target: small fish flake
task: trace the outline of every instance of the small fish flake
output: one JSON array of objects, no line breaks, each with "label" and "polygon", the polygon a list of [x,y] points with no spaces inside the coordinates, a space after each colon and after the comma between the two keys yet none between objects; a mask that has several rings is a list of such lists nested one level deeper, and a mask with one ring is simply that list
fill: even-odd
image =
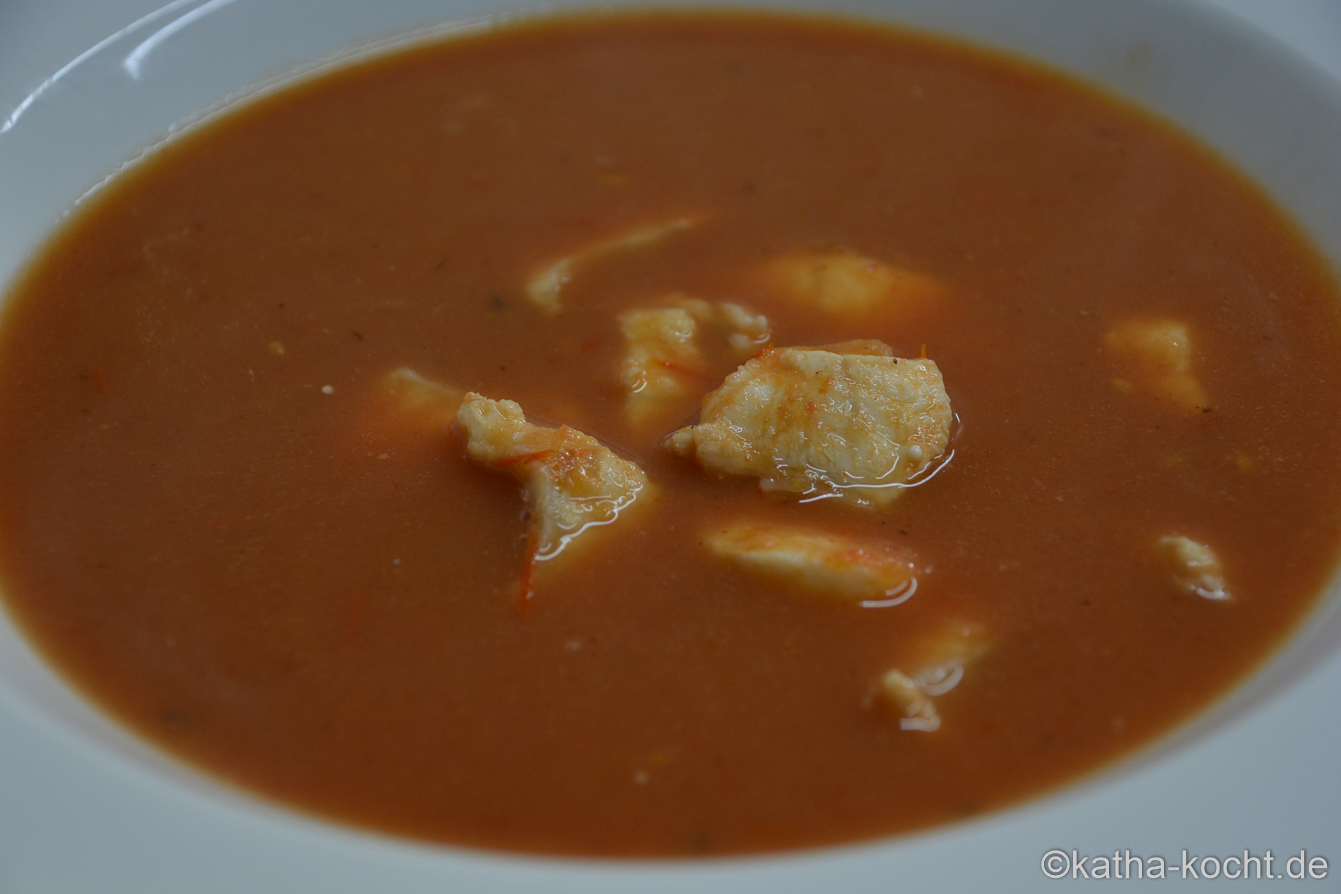
[{"label": "small fish flake", "polygon": [[1173,584],[1180,590],[1214,601],[1226,601],[1232,597],[1227,589],[1222,565],[1216,553],[1209,546],[1182,535],[1170,535],[1159,538],[1155,544],[1156,553],[1169,573]]},{"label": "small fish flake", "polygon": [[878,680],[872,701],[890,717],[897,719],[902,730],[933,732],[940,728],[941,720],[934,699],[949,692],[960,683],[968,666],[986,652],[989,646],[985,631],[978,624],[957,622],[950,624],[924,640],[905,660],[919,670],[909,675],[898,668],[888,669]]},{"label": "small fish flake", "polygon": [[876,608],[889,607],[906,601],[916,589],[918,568],[910,554],[879,542],[859,540],[833,533],[744,521],[706,531],[703,539],[710,552],[746,570],[772,577],[834,600]]},{"label": "small fish flake", "polygon": [[526,293],[529,300],[546,314],[558,314],[562,309],[562,293],[574,274],[577,267],[604,257],[653,245],[671,234],[691,228],[699,222],[699,217],[689,216],[638,227],[612,237],[587,244],[571,254],[560,258],[535,271],[527,282]]},{"label": "small fish flake", "polygon": [[1207,397],[1193,369],[1194,354],[1188,328],[1177,320],[1158,319],[1154,320],[1128,320],[1112,328],[1105,336],[1105,344],[1123,376],[1113,380],[1114,386],[1123,394],[1139,389],[1150,398],[1183,412],[1209,411]]}]

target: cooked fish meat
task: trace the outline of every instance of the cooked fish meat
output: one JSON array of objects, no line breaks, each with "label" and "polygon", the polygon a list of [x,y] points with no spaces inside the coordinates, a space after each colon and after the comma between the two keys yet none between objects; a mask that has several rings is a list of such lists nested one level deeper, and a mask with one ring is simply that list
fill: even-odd
[{"label": "cooked fish meat", "polygon": [[860,504],[886,504],[946,451],[953,417],[939,369],[933,361],[895,358],[887,345],[871,341],[821,348],[768,349],[748,361],[703,399],[700,423],[676,431],[667,439],[668,448],[718,473],[757,477],[764,490],[791,492],[806,498],[835,497]]}]

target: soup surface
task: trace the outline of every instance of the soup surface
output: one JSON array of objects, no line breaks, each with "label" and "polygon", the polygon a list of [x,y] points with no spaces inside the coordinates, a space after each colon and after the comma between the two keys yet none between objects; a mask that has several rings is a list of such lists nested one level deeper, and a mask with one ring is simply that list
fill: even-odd
[{"label": "soup surface", "polygon": [[[0,568],[9,609],[55,664],[132,729],[213,774],[307,811],[396,834],[475,846],[590,855],[693,855],[781,849],[895,833],[989,811],[1096,769],[1189,717],[1257,664],[1305,612],[1334,568],[1340,527],[1341,356],[1335,284],[1323,263],[1257,191],[1183,136],[1077,84],[997,57],[892,31],[754,16],[597,18],[511,27],[362,64],[251,103],[178,138],[99,191],[11,291],[0,336]],[[905,360],[934,362],[954,415],[946,446],[890,500],[808,467],[814,489],[767,488],[668,441],[741,364],[762,369],[790,346],[821,346],[877,339]],[[518,403],[532,423],[582,431],[646,477],[635,499],[545,553],[542,501],[516,482],[553,457],[548,449],[478,462],[455,408],[466,392]],[[637,310],[692,326],[690,338],[637,341]]]}]

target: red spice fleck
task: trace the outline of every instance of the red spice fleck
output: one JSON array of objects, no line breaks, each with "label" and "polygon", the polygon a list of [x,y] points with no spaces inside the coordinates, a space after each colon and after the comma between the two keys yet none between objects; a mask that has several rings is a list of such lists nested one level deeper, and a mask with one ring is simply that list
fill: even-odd
[{"label": "red spice fleck", "polygon": [[537,536],[533,528],[528,537],[523,568],[519,591],[518,612],[522,617],[526,617],[529,613],[534,594],[534,580],[537,561],[538,545]]},{"label": "red spice fleck", "polygon": [[497,462],[496,466],[501,468],[519,464],[523,464],[539,460],[543,460],[554,454],[554,450],[551,449],[522,454],[504,459]]}]

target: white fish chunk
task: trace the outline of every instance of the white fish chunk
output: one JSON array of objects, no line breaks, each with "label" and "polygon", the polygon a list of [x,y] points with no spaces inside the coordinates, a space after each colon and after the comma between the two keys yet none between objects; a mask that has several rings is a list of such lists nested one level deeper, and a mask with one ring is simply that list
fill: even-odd
[{"label": "white fish chunk", "polygon": [[667,297],[668,302],[687,311],[701,324],[726,331],[728,346],[742,357],[747,357],[768,344],[771,338],[771,325],[766,316],[754,313],[743,306],[732,302],[720,302],[715,304],[702,299],[678,294]]},{"label": "white fish chunk", "polygon": [[547,264],[531,275],[526,287],[527,296],[532,303],[548,314],[556,314],[562,310],[562,292],[578,267],[611,254],[649,246],[674,233],[691,228],[700,221],[695,217],[683,217],[636,228],[621,234],[591,243],[572,253]]},{"label": "white fish chunk", "polygon": [[899,721],[901,729],[930,732],[940,728],[941,722],[934,698],[953,690],[963,678],[965,669],[987,651],[990,645],[985,630],[976,623],[955,621],[946,625],[928,637],[901,663],[916,670],[909,674],[898,668],[889,669],[878,680],[873,702]]},{"label": "white fish chunk", "polygon": [[688,394],[705,390],[708,381],[705,369],[704,342],[711,346],[723,336],[731,350],[741,358],[751,355],[768,342],[771,332],[768,319],[733,303],[713,303],[680,294],[673,294],[665,297],[666,306],[629,310],[619,316],[619,323],[626,351],[619,368],[619,380],[626,394],[626,414],[631,424],[637,427],[666,412],[678,409],[682,416],[686,408],[681,399]]},{"label": "white fish chunk", "polygon": [[1182,535],[1165,535],[1155,542],[1155,552],[1170,574],[1173,582],[1178,589],[1209,599],[1219,601],[1227,600],[1231,597],[1227,589],[1222,566],[1218,556],[1209,546]]},{"label": "white fish chunk", "polygon": [[426,429],[445,428],[454,421],[465,394],[462,390],[425,378],[410,368],[402,367],[387,374],[382,381],[384,392],[392,398],[397,416],[414,422],[415,426]]},{"label": "white fish chunk", "polygon": [[804,251],[775,258],[763,267],[763,279],[766,284],[790,297],[796,302],[832,315],[858,315],[875,308],[934,299],[946,291],[945,286],[932,277],[886,263],[849,250]]},{"label": "white fish chunk", "polygon": [[728,343],[733,351],[742,357],[749,356],[768,344],[771,338],[771,325],[765,315],[757,314],[738,304],[727,302],[716,306],[718,319],[728,330]]},{"label": "white fish chunk", "polygon": [[535,563],[553,559],[587,530],[612,523],[649,489],[646,475],[636,464],[619,456],[592,437],[570,427],[548,428],[527,423],[522,408],[511,400],[492,400],[473,392],[465,395],[456,418],[466,438],[466,451],[471,459],[521,481],[532,520],[527,572],[523,586],[523,597],[529,600],[531,575]]},{"label": "white fish chunk", "polygon": [[931,465],[948,446],[952,414],[939,369],[933,361],[896,358],[885,344],[870,340],[822,348],[765,349],[726,378],[721,386],[703,398],[700,423],[676,431],[666,441],[668,448],[718,473],[758,477],[762,489],[793,492],[807,498],[838,497],[857,504],[884,504],[897,497],[902,488]]},{"label": "white fish chunk", "polygon": [[820,531],[748,521],[740,521],[705,531],[704,541],[710,551],[746,570],[784,580],[821,596],[845,602],[875,606],[896,604],[908,598],[916,588],[918,568],[911,555],[888,545]]},{"label": "white fish chunk", "polygon": [[1122,372],[1123,378],[1116,379],[1114,384],[1121,390],[1128,391],[1135,387],[1157,400],[1185,412],[1193,412],[1207,408],[1208,399],[1192,368],[1192,352],[1191,341],[1186,325],[1174,320],[1159,319],[1155,320],[1131,320],[1118,324],[1106,334],[1105,343]]},{"label": "white fish chunk", "polygon": [[914,677],[923,691],[932,696],[944,694],[957,686],[965,668],[988,651],[990,643],[987,631],[978,623],[956,620],[944,624],[925,638],[905,656],[907,666],[916,668]]},{"label": "white fish chunk", "polygon": [[880,679],[876,697],[882,707],[898,720],[901,728],[931,732],[939,728],[941,721],[934,701],[923,690],[916,680],[895,668],[884,673]]},{"label": "white fish chunk", "polygon": [[681,306],[627,311],[619,316],[620,329],[625,342],[626,352],[619,371],[619,379],[626,392],[626,411],[631,423],[639,424],[687,392],[688,380],[702,376],[702,355],[695,341],[698,325],[694,314]]}]

